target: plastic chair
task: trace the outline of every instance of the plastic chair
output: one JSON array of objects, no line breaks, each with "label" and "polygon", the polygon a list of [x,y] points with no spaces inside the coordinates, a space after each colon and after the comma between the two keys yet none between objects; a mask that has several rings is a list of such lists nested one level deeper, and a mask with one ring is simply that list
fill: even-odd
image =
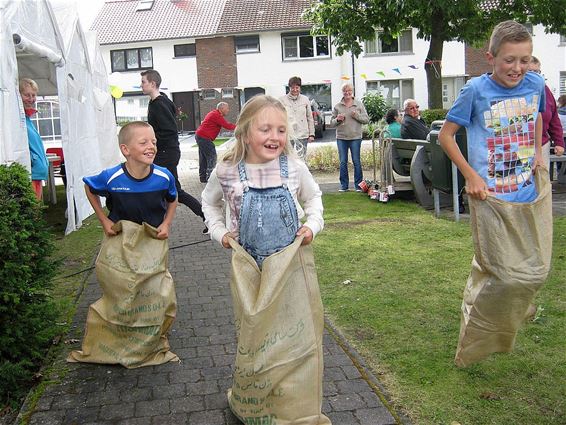
[{"label": "plastic chair", "polygon": [[53,148],[47,148],[46,151],[47,154],[55,154],[61,159],[53,162],[54,172],[54,176],[62,178],[64,184],[66,187],[66,179],[65,164],[63,152],[63,148],[55,147]]}]

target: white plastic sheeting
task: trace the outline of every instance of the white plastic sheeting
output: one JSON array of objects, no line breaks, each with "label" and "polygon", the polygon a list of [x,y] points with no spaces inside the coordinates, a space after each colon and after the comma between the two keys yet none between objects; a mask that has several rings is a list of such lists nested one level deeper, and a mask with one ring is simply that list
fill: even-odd
[{"label": "white plastic sheeting", "polygon": [[108,90],[107,72],[94,33],[84,33],[79,23],[75,3],[63,0],[0,0],[0,47],[3,59],[0,63],[0,164],[18,162],[30,167],[25,118],[18,88],[18,78],[29,77],[39,84],[39,95],[58,95],[60,106],[62,143],[67,175],[67,234],[75,229],[93,212],[84,192],[82,176],[94,174],[121,161],[117,140],[113,105]]}]

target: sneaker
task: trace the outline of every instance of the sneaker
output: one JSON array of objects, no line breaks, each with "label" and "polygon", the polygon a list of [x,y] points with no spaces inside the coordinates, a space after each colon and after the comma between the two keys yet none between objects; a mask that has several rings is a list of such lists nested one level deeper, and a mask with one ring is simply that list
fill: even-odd
[{"label": "sneaker", "polygon": [[356,192],[362,192],[362,190],[360,189],[356,189]]},{"label": "sneaker", "polygon": [[339,189],[339,192],[348,192],[348,189]]},{"label": "sneaker", "polygon": [[205,226],[203,230],[202,229],[202,234],[208,234],[209,230],[206,226]]}]

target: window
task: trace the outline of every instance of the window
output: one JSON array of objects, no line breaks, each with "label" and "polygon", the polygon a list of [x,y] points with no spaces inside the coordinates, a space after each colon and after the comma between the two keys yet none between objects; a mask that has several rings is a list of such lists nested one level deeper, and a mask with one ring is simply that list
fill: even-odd
[{"label": "window", "polygon": [[409,29],[402,32],[398,38],[394,39],[390,42],[385,40],[379,36],[384,33],[377,30],[375,39],[365,41],[365,48],[364,50],[366,55],[368,55],[398,53],[413,53],[412,36],[412,30]]},{"label": "window", "polygon": [[561,33],[560,38],[560,44],[566,44],[566,35],[562,35]]},{"label": "window", "polygon": [[404,98],[405,99],[414,97],[413,92],[413,80],[384,80],[380,81],[367,81],[366,86],[366,91],[379,91],[388,104],[399,109],[401,109]]},{"label": "window", "polygon": [[559,95],[566,95],[566,72],[560,72],[559,83]]},{"label": "window", "polygon": [[122,97],[114,100],[115,104],[116,118],[117,123],[122,124],[131,121],[147,121],[147,108],[149,100],[149,97],[145,95],[125,95]]},{"label": "window", "polygon": [[203,99],[208,100],[216,99],[216,90],[212,89],[203,89],[201,94]]},{"label": "window", "polygon": [[234,38],[235,44],[235,53],[245,53],[260,52],[259,35],[252,35],[250,36],[239,36]]},{"label": "window", "polygon": [[226,98],[234,98],[234,89],[232,88],[223,88],[221,91],[221,96],[223,99]]},{"label": "window", "polygon": [[307,33],[299,33],[295,34],[282,34],[283,60],[291,60],[311,58],[325,58],[330,57],[330,45],[328,36],[312,36]]},{"label": "window", "polygon": [[311,84],[309,85],[302,85],[301,90],[301,94],[307,96],[310,100],[315,99],[319,105],[320,109],[324,111],[331,110],[332,106],[331,101],[331,84]]},{"label": "window", "polygon": [[139,0],[138,5],[137,3],[136,11],[151,10],[152,6],[153,6],[154,0]]},{"label": "window", "polygon": [[196,44],[194,43],[190,43],[186,44],[174,45],[174,57],[195,57],[196,55]]},{"label": "window", "polygon": [[48,141],[61,139],[60,111],[58,102],[54,100],[39,100],[36,102],[37,114],[32,119],[43,141]]},{"label": "window", "polygon": [[146,69],[150,69],[153,67],[152,52],[152,48],[148,48],[128,49],[111,51],[111,62],[112,72],[119,71],[141,70]]}]

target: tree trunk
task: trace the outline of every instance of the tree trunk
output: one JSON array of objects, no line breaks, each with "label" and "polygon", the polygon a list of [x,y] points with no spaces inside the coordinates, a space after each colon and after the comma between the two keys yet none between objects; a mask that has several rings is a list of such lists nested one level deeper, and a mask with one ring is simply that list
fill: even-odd
[{"label": "tree trunk", "polygon": [[433,29],[431,36],[427,58],[425,61],[425,69],[427,78],[428,98],[428,109],[443,109],[442,94],[442,66],[443,44],[444,40],[441,33],[443,19],[438,17],[434,26],[434,28],[438,28],[438,32]]}]

